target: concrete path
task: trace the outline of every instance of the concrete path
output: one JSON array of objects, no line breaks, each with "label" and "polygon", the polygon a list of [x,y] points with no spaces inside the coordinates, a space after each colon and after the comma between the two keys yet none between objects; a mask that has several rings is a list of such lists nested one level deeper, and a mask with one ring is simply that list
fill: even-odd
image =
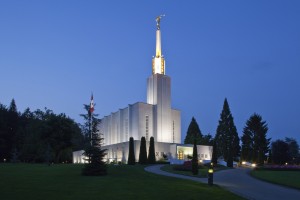
[{"label": "concrete path", "polygon": [[[300,200],[300,190],[293,189],[261,181],[250,176],[249,173],[250,169],[240,168],[234,169],[224,170],[214,173],[214,184],[221,186],[234,193],[247,199],[254,200]],[[145,168],[146,171],[157,174],[161,175],[168,176],[196,181],[198,182],[207,183],[207,178],[198,178],[181,175],[171,173],[160,170],[163,165],[156,165]]]}]

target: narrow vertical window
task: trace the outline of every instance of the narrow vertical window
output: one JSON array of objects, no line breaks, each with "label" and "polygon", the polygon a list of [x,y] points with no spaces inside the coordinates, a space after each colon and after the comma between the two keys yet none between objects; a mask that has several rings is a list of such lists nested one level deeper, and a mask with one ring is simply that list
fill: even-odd
[{"label": "narrow vertical window", "polygon": [[125,119],[125,140],[128,141],[129,139],[128,132],[129,132],[128,128],[129,129],[128,123],[128,119]]},{"label": "narrow vertical window", "polygon": [[145,127],[146,141],[149,141],[149,117],[147,114],[145,117],[146,122],[145,120]]},{"label": "narrow vertical window", "polygon": [[172,129],[173,143],[175,143],[175,123],[173,119]]}]

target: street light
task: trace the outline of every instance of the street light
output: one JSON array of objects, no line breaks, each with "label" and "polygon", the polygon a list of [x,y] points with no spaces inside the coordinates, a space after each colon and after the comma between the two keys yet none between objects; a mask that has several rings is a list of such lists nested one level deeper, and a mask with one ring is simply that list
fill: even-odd
[{"label": "street light", "polygon": [[208,171],[208,185],[212,186],[213,184],[213,175],[214,171],[212,167],[210,167]]}]

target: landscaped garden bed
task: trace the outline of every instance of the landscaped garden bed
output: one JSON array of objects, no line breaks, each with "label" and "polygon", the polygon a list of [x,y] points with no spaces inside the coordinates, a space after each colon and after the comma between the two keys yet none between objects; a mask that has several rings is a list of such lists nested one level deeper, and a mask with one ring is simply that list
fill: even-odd
[{"label": "landscaped garden bed", "polygon": [[[189,176],[197,177],[202,178],[206,178],[208,173],[208,169],[210,168],[210,164],[209,163],[205,164],[200,164],[198,169],[199,174],[197,175],[193,175],[191,171],[192,169],[191,165],[191,161],[187,161],[182,164],[175,164],[163,166],[161,169],[168,172],[173,173]],[[218,165],[214,167],[214,171],[225,170],[223,169],[228,169],[227,167],[220,165]]]}]

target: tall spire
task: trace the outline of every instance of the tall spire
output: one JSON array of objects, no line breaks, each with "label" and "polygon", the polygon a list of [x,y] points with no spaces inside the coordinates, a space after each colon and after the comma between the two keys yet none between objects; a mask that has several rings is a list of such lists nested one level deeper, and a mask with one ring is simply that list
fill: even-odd
[{"label": "tall spire", "polygon": [[152,60],[152,73],[155,74],[161,74],[165,75],[165,62],[164,58],[162,54],[161,45],[161,39],[160,24],[161,18],[166,15],[161,15],[156,18],[157,25],[156,36],[156,54],[154,58]]}]

